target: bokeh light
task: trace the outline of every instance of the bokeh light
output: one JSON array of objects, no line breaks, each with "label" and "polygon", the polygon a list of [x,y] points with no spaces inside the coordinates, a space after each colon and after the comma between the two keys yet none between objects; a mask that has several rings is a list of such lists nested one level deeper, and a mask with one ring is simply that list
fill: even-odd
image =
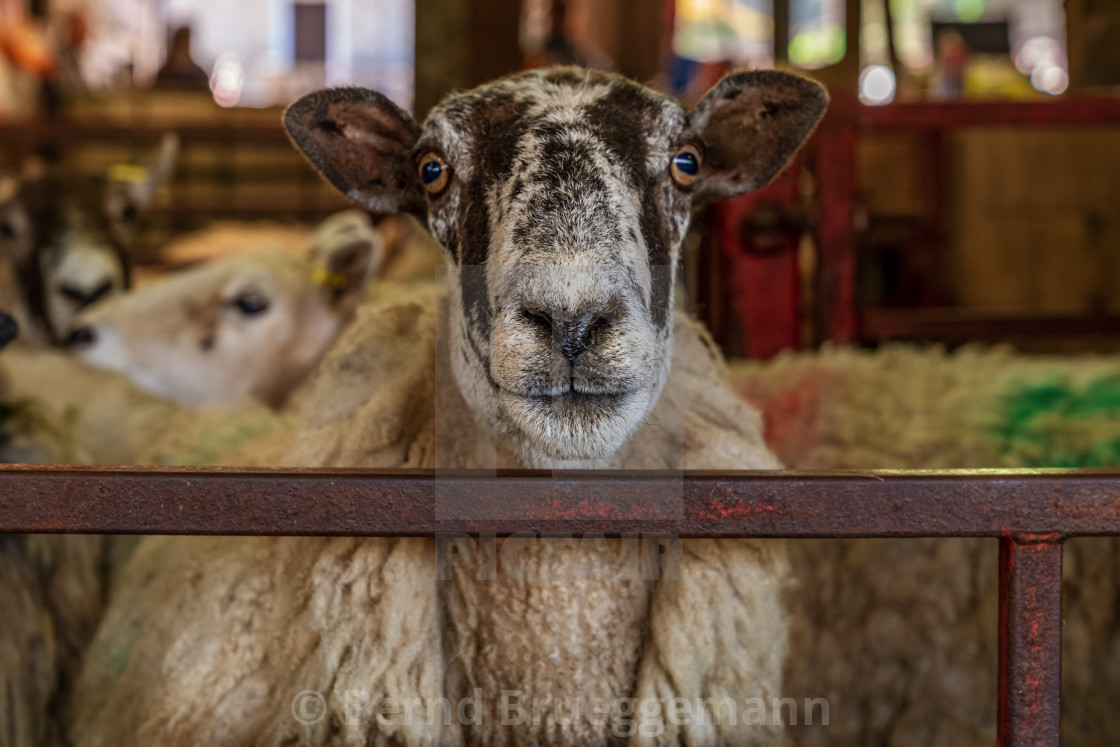
[{"label": "bokeh light", "polygon": [[791,62],[803,68],[814,69],[837,63],[844,58],[846,46],[844,30],[840,25],[829,24],[822,27],[800,31],[790,41],[788,51]]},{"label": "bokeh light", "polygon": [[880,105],[888,103],[894,99],[896,88],[896,80],[894,72],[888,65],[871,65],[862,70],[859,81],[859,97],[862,103],[869,105]]},{"label": "bokeh light", "polygon": [[1038,91],[1052,95],[1059,95],[1069,87],[1069,77],[1066,68],[1066,56],[1063,46],[1052,37],[1038,36],[1030,39],[1020,45],[1013,55],[1013,59],[1016,69],[1024,75],[1029,75],[1032,86]]},{"label": "bokeh light", "polygon": [[1035,68],[1031,75],[1031,82],[1033,87],[1042,92],[1052,95],[1059,95],[1067,90],[1069,83],[1068,73],[1058,65],[1050,64],[1041,64]]},{"label": "bokeh light", "polygon": [[969,23],[976,22],[983,16],[985,9],[985,0],[954,0],[954,10],[958,18],[962,21]]},{"label": "bokeh light", "polygon": [[236,54],[226,53],[219,56],[215,63],[210,79],[210,86],[215,102],[224,107],[233,107],[240,101],[242,89],[245,80],[244,69],[240,59]]}]

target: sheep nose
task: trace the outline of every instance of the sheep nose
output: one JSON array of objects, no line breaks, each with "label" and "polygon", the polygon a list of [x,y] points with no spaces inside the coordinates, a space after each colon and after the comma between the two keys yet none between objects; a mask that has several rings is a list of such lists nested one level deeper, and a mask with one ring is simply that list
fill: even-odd
[{"label": "sheep nose", "polygon": [[68,336],[65,342],[66,346],[78,348],[91,346],[96,342],[97,338],[95,329],[92,326],[84,325],[73,329]]},{"label": "sheep nose", "polygon": [[107,279],[92,289],[88,289],[65,283],[59,285],[59,293],[77,304],[78,310],[86,308],[110,293],[113,289],[113,280]]},{"label": "sheep nose", "polygon": [[534,324],[551,334],[556,349],[570,362],[574,363],[576,358],[595,344],[597,335],[602,333],[611,325],[608,316],[599,312],[590,312],[579,315],[547,312],[538,309],[528,308],[523,310],[523,314]]}]

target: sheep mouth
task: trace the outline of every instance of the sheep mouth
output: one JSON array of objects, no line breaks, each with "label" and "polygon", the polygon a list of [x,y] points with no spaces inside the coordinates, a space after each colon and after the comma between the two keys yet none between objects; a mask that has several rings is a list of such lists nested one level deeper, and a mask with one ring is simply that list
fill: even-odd
[{"label": "sheep mouth", "polygon": [[558,392],[538,393],[521,393],[505,391],[506,412],[512,410],[535,419],[586,426],[596,422],[614,419],[626,413],[640,393],[632,391],[582,391],[573,388]]},{"label": "sheep mouth", "polygon": [[609,456],[620,446],[639,424],[646,413],[649,403],[649,395],[645,389],[581,391],[572,387],[561,391],[519,393],[502,389],[499,401],[502,413],[519,432],[525,435],[534,447],[553,458],[564,460],[579,460]]},{"label": "sheep mouth", "polygon": [[534,448],[552,458],[562,460],[584,460],[609,456],[620,447],[640,423],[650,403],[646,390],[589,392],[570,389],[559,392],[521,394],[505,391],[499,400],[502,412],[508,423],[525,436]]},{"label": "sheep mouth", "polygon": [[566,388],[559,387],[551,390],[532,390],[520,392],[506,390],[508,394],[523,400],[528,404],[544,408],[583,409],[611,408],[622,403],[634,394],[633,390],[621,389],[614,389],[600,385],[584,385],[574,382]]}]

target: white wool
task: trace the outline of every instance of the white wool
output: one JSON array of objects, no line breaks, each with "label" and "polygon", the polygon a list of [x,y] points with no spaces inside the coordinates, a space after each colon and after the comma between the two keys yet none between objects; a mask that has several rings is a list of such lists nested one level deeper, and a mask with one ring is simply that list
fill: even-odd
[{"label": "white wool", "polygon": [[[826,698],[830,706],[830,725],[790,729],[796,743],[810,747],[836,744],[991,745],[996,731],[998,573],[995,540],[961,539],[816,540],[792,543],[791,560],[798,586],[791,596],[791,655],[787,669],[789,696]],[[965,347],[950,354],[940,349],[891,344],[875,352],[829,347],[818,353],[786,353],[772,361],[735,364],[734,386],[767,414],[769,443],[792,469],[900,469],[1022,467],[1024,452],[1006,449],[993,430],[1004,419],[1003,398],[1027,384],[1061,382],[1075,389],[1102,377],[1120,375],[1120,356],[1018,356],[1009,348]],[[1120,691],[1114,680],[1120,664],[1120,574],[1120,542],[1110,537],[1068,542],[1064,570],[1063,745],[1106,745],[1120,742],[1120,726],[1112,716]]]}]

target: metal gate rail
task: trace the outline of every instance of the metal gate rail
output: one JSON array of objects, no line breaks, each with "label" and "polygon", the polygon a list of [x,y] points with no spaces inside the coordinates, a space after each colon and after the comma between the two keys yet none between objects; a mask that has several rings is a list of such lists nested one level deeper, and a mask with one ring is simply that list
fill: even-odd
[{"label": "metal gate rail", "polygon": [[0,533],[72,533],[274,535],[425,536],[450,533],[509,535],[518,532],[566,535],[656,533],[686,537],[993,537],[1000,541],[999,745],[1059,745],[1062,542],[1075,536],[1120,535],[1120,470],[1016,470],[724,473],[562,472],[442,473],[410,471],[179,468],[0,467]]}]

